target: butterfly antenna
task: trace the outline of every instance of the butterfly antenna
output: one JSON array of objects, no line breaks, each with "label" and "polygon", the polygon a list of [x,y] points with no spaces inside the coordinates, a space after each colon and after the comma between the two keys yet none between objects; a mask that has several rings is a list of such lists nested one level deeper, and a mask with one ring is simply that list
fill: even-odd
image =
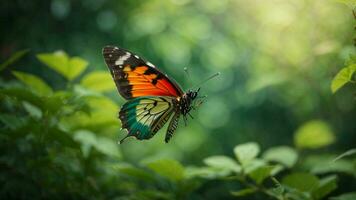
[{"label": "butterfly antenna", "polygon": [[214,74],[205,79],[199,83],[194,86],[193,88],[196,87],[200,86],[204,83],[205,83],[210,80],[220,75],[220,72],[218,72]]}]

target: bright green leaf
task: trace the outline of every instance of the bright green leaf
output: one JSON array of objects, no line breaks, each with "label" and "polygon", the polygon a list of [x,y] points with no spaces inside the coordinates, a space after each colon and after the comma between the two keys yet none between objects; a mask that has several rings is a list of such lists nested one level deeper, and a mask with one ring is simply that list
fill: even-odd
[{"label": "bright green leaf", "polygon": [[346,193],[335,197],[331,197],[330,200],[355,200],[356,198],[356,192],[352,192],[350,193]]},{"label": "bright green leaf", "polygon": [[276,166],[263,166],[256,169],[249,173],[249,175],[257,184],[261,184],[265,179],[271,175],[272,171],[275,167]]},{"label": "bright green leaf", "polygon": [[334,78],[331,84],[331,89],[332,93],[334,93],[338,90],[344,85],[349,82],[352,78],[353,73],[356,71],[356,64],[354,64],[340,70],[336,76]]},{"label": "bright green leaf", "polygon": [[178,181],[183,179],[184,177],[184,169],[183,167],[178,161],[170,159],[160,159],[162,160],[158,160],[147,163],[148,168],[149,168],[158,174],[173,181]]},{"label": "bright green leaf", "polygon": [[326,177],[320,180],[317,188],[312,191],[312,195],[316,200],[324,198],[327,195],[331,192],[335,190],[337,187],[337,176],[333,175]]},{"label": "bright green leaf", "polygon": [[247,143],[238,145],[234,148],[234,152],[236,157],[241,164],[246,164],[255,158],[256,158],[260,150],[258,145],[257,143],[249,142],[251,143]]},{"label": "bright green leaf", "polygon": [[224,156],[212,156],[204,159],[204,163],[209,166],[212,167],[218,168],[223,170],[227,170],[231,172],[241,173],[241,167],[232,159],[228,157]]},{"label": "bright green leaf", "polygon": [[68,75],[69,80],[72,80],[81,74],[87,67],[89,63],[85,60],[79,57],[73,57],[69,60],[68,73],[67,77]]},{"label": "bright green leaf", "polygon": [[335,139],[334,135],[329,126],[325,122],[318,120],[313,120],[315,121],[310,121],[302,125],[296,132],[294,136],[294,140],[295,144],[298,148],[310,148],[314,149],[323,147],[332,144],[335,140]]},{"label": "bright green leaf", "polygon": [[52,69],[59,73],[65,77],[69,80],[73,80],[74,79],[82,73],[86,68],[88,64],[88,62],[83,59],[78,57],[74,57],[70,58],[68,56],[65,52],[61,51],[56,51],[58,52],[50,53],[38,54],[37,57],[41,62],[45,64]]},{"label": "bright green leaf", "polygon": [[81,85],[85,87],[93,90],[99,92],[103,92],[113,90],[116,88],[114,81],[113,81],[109,72],[101,71],[95,71],[97,72],[92,72],[83,77],[82,82],[81,80]]},{"label": "bright green leaf", "polygon": [[282,164],[288,167],[293,167],[296,162],[298,158],[298,154],[297,153],[293,148],[285,146],[282,146],[278,147],[274,147],[267,150],[263,155],[263,157],[265,160],[277,162]]},{"label": "bright green leaf", "polygon": [[38,94],[42,96],[48,96],[52,94],[53,92],[51,88],[40,78],[34,75],[22,72],[17,71],[13,71],[14,76],[26,85],[30,87],[32,89]]},{"label": "bright green leaf", "polygon": [[246,196],[252,194],[256,192],[256,189],[252,188],[248,188],[244,189],[237,191],[231,191],[230,194],[234,196],[239,197]]},{"label": "bright green leaf", "polygon": [[0,65],[0,71],[4,70],[7,67],[15,62],[21,58],[29,52],[29,49],[24,49],[26,50],[21,50],[11,55],[6,61],[1,64]]},{"label": "bright green leaf", "polygon": [[311,174],[305,173],[293,173],[286,176],[282,179],[282,183],[287,186],[297,189],[304,192],[311,191],[316,188],[318,187],[319,181],[317,177]]},{"label": "bright green leaf", "polygon": [[38,54],[37,57],[41,62],[45,64],[52,69],[59,73],[68,78],[68,64],[69,60],[68,56],[65,52],[61,51],[57,51],[53,53],[48,53]]}]

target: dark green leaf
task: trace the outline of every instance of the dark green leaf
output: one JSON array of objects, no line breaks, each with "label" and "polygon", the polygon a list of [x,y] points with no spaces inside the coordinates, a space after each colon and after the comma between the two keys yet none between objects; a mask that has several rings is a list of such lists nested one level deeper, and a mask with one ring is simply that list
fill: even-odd
[{"label": "dark green leaf", "polygon": [[263,166],[256,169],[249,173],[249,175],[257,184],[261,184],[265,179],[271,175],[272,171],[275,167],[276,166]]},{"label": "dark green leaf", "polygon": [[356,198],[356,192],[352,192],[351,193],[347,193],[334,197],[329,198],[332,200],[355,200]]},{"label": "dark green leaf", "polygon": [[331,192],[335,190],[337,187],[337,176],[333,175],[326,177],[320,180],[318,186],[312,191],[312,195],[316,200],[324,198],[327,195]]},{"label": "dark green leaf", "polygon": [[283,184],[301,191],[306,192],[311,191],[318,187],[319,181],[319,179],[315,176],[311,174],[305,173],[293,173],[286,176],[282,179],[282,182]]},{"label": "dark green leaf", "polygon": [[6,61],[1,64],[0,65],[0,71],[4,70],[7,67],[15,62],[20,59],[29,52],[29,49],[24,49],[26,50],[21,50],[17,52],[10,56],[11,57],[6,60]]}]

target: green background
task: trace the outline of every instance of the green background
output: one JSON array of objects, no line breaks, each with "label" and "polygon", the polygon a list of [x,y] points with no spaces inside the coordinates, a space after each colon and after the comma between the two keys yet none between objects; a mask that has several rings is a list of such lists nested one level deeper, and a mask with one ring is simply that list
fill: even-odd
[{"label": "green background", "polygon": [[[335,158],[339,154],[355,147],[356,135],[355,85],[348,84],[335,94],[331,92],[330,85],[333,78],[342,67],[349,56],[356,51],[353,45],[354,23],[351,10],[346,6],[330,0],[314,0],[296,1],[292,0],[254,1],[232,0],[122,0],[118,1],[100,0],[62,0],[34,1],[15,0],[2,2],[0,6],[1,33],[0,42],[0,56],[1,64],[18,50],[29,49],[28,53],[1,72],[1,89],[22,85],[15,81],[14,70],[33,74],[41,78],[55,91],[68,91],[73,95],[84,96],[89,93],[101,94],[103,98],[63,102],[56,109],[67,109],[70,116],[47,113],[39,105],[41,114],[28,113],[35,104],[25,99],[31,106],[20,104],[27,112],[11,107],[6,91],[2,97],[2,114],[17,115],[12,121],[1,119],[3,124],[1,146],[1,195],[7,198],[36,198],[111,199],[120,198],[154,199],[166,198],[163,194],[145,194],[141,197],[135,197],[138,191],[148,190],[175,193],[176,184],[159,181],[138,181],[119,170],[112,170],[111,165],[130,164],[138,166],[156,159],[175,159],[185,166],[202,166],[204,158],[214,155],[234,156],[233,148],[237,145],[252,141],[258,143],[262,151],[275,146],[291,146],[302,156],[323,155]],[[132,51],[148,60],[179,83],[186,90],[210,75],[220,71],[220,76],[204,84],[200,93],[208,96],[205,103],[192,113],[195,118],[185,126],[182,122],[169,144],[164,143],[165,127],[147,142],[128,139],[121,145],[116,144],[125,134],[117,117],[118,108],[126,101],[117,93],[100,52],[105,45],[115,45]],[[218,178],[188,187],[193,191],[167,198],[175,199],[234,198],[229,191],[241,187],[240,183],[222,181]],[[89,62],[78,75],[69,80],[36,54],[51,53],[59,50],[66,52],[69,57],[76,56]],[[75,144],[71,147],[67,141],[56,142],[50,128],[32,124],[50,124],[53,116],[60,130],[64,131]],[[352,191],[356,186],[354,175],[349,177],[341,173],[339,186],[334,195]],[[6,126],[28,116],[33,120],[28,129],[14,128],[20,137],[14,137]],[[88,116],[76,110],[79,103],[88,104],[93,114]],[[88,74],[100,70],[101,75],[88,80]],[[185,66],[190,70],[191,83],[184,73]],[[52,137],[38,136],[34,133],[44,131]],[[252,199],[266,199],[262,194],[256,194]],[[304,166],[307,159],[300,159],[297,166]],[[297,167],[291,171],[304,171],[304,167]],[[22,175],[10,172],[19,170]],[[59,172],[52,170],[58,167]]]}]

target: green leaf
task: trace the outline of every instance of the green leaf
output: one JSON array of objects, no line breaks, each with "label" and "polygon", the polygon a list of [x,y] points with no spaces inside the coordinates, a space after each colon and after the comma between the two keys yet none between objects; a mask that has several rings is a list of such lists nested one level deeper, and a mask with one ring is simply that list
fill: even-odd
[{"label": "green leaf", "polygon": [[339,90],[342,86],[349,82],[352,78],[353,73],[356,71],[356,64],[353,64],[340,70],[336,76],[334,78],[331,84],[331,89],[332,93],[334,93]]},{"label": "green leaf", "polygon": [[87,67],[89,63],[85,60],[79,57],[72,57],[69,61],[68,71],[68,75],[67,76],[69,80],[72,80],[81,74]]},{"label": "green leaf", "polygon": [[162,160],[158,160],[150,162],[146,164],[148,168],[149,168],[158,174],[172,181],[178,181],[183,179],[184,177],[184,169],[183,167],[178,161],[170,159],[160,159]]},{"label": "green leaf", "polygon": [[234,152],[236,157],[241,164],[246,164],[255,158],[256,158],[260,150],[258,144],[253,142],[249,142],[251,143],[247,143],[238,145],[234,148]]},{"label": "green leaf", "polygon": [[17,71],[13,71],[14,76],[26,85],[30,87],[32,89],[38,94],[42,96],[48,96],[52,94],[53,92],[51,88],[40,78],[34,75],[22,72]]},{"label": "green leaf", "polygon": [[232,159],[228,157],[224,156],[212,156],[204,159],[204,163],[209,166],[212,167],[220,169],[230,171],[228,172],[233,172],[240,173],[241,171],[241,167]]},{"label": "green leaf", "polygon": [[298,154],[297,153],[293,148],[285,146],[282,146],[278,147],[274,147],[269,149],[263,154],[263,158],[268,161],[272,161],[280,163],[290,168],[291,167],[295,164],[298,158]]},{"label": "green leaf", "polygon": [[7,67],[15,62],[20,59],[29,52],[29,49],[24,49],[26,50],[21,50],[17,52],[16,52],[10,56],[11,57],[6,60],[6,61],[1,64],[0,65],[0,71],[4,70]]},{"label": "green leaf", "polygon": [[282,183],[287,186],[291,187],[304,192],[312,191],[314,189],[318,187],[319,181],[317,177],[311,174],[305,173],[293,173],[286,176],[282,179]]},{"label": "green leaf", "polygon": [[275,167],[276,166],[263,166],[256,169],[249,173],[249,175],[257,184],[261,184],[266,178],[270,176],[272,172]]},{"label": "green leaf", "polygon": [[40,109],[36,106],[32,105],[32,104],[25,101],[24,100],[23,105],[25,109],[30,115],[36,119],[40,119],[42,117],[42,113],[41,109]]},{"label": "green leaf", "polygon": [[185,169],[185,177],[188,178],[193,178],[198,177],[210,179],[214,179],[222,177],[225,177],[230,174],[230,172],[225,170],[222,170],[218,168],[210,167],[195,167],[191,166],[186,168]]},{"label": "green leaf", "polygon": [[82,152],[84,157],[88,157],[92,146],[94,146],[96,143],[96,138],[95,134],[89,131],[82,130],[80,131],[75,132],[74,139],[74,140],[79,142],[83,145],[81,146]]},{"label": "green leaf", "polygon": [[101,71],[95,71],[97,72],[92,72],[83,77],[82,82],[81,80],[81,85],[85,87],[93,90],[99,92],[104,92],[108,91],[113,90],[116,88],[115,84],[109,72]]},{"label": "green leaf", "polygon": [[330,200],[355,200],[356,198],[356,192],[352,192],[350,193],[346,193],[335,197],[331,197]]},{"label": "green leaf", "polygon": [[48,53],[38,54],[37,57],[41,62],[45,64],[50,68],[54,70],[65,77],[69,80],[73,80],[74,79],[82,73],[86,68],[88,64],[88,62],[81,58],[77,57],[69,58],[67,54],[62,51],[58,51],[53,53]]},{"label": "green leaf", "polygon": [[247,189],[243,189],[238,191],[230,191],[230,194],[234,196],[239,197],[246,196],[254,193],[258,191],[257,190],[253,188],[245,188]]},{"label": "green leaf", "polygon": [[93,133],[89,131],[85,130],[80,130],[75,133],[74,140],[78,141],[78,142],[82,143],[82,148],[83,154],[86,158],[88,156],[90,151],[91,147],[93,147],[99,152],[112,157],[121,157],[121,155],[118,148],[118,145],[110,139],[103,137],[99,137],[97,136]]},{"label": "green leaf", "polygon": [[116,143],[111,139],[103,137],[97,137],[97,140],[94,146],[98,151],[109,156],[116,157],[118,158],[122,156],[121,155],[118,148],[118,144]]},{"label": "green leaf", "polygon": [[48,53],[38,54],[37,57],[41,62],[45,64],[52,69],[61,74],[67,77],[68,71],[68,64],[69,60],[68,56],[65,52],[61,51],[57,51],[53,53]]},{"label": "green leaf", "polygon": [[330,193],[336,189],[337,189],[337,177],[336,175],[333,175],[326,177],[320,180],[317,188],[312,191],[312,195],[316,200],[321,199],[326,196]]},{"label": "green leaf", "polygon": [[351,149],[343,153],[334,159],[333,162],[337,161],[347,156],[355,155],[356,153],[356,148],[352,149]]},{"label": "green leaf", "polygon": [[323,147],[332,144],[335,140],[335,139],[334,135],[327,123],[324,122],[319,120],[313,120],[315,121],[310,121],[302,125],[296,132],[294,136],[294,141],[295,145],[299,148],[309,148],[314,149]]},{"label": "green leaf", "polygon": [[4,125],[12,130],[14,130],[18,129],[26,124],[27,119],[23,117],[19,117],[15,115],[11,114],[0,113],[0,123],[1,121]]}]

